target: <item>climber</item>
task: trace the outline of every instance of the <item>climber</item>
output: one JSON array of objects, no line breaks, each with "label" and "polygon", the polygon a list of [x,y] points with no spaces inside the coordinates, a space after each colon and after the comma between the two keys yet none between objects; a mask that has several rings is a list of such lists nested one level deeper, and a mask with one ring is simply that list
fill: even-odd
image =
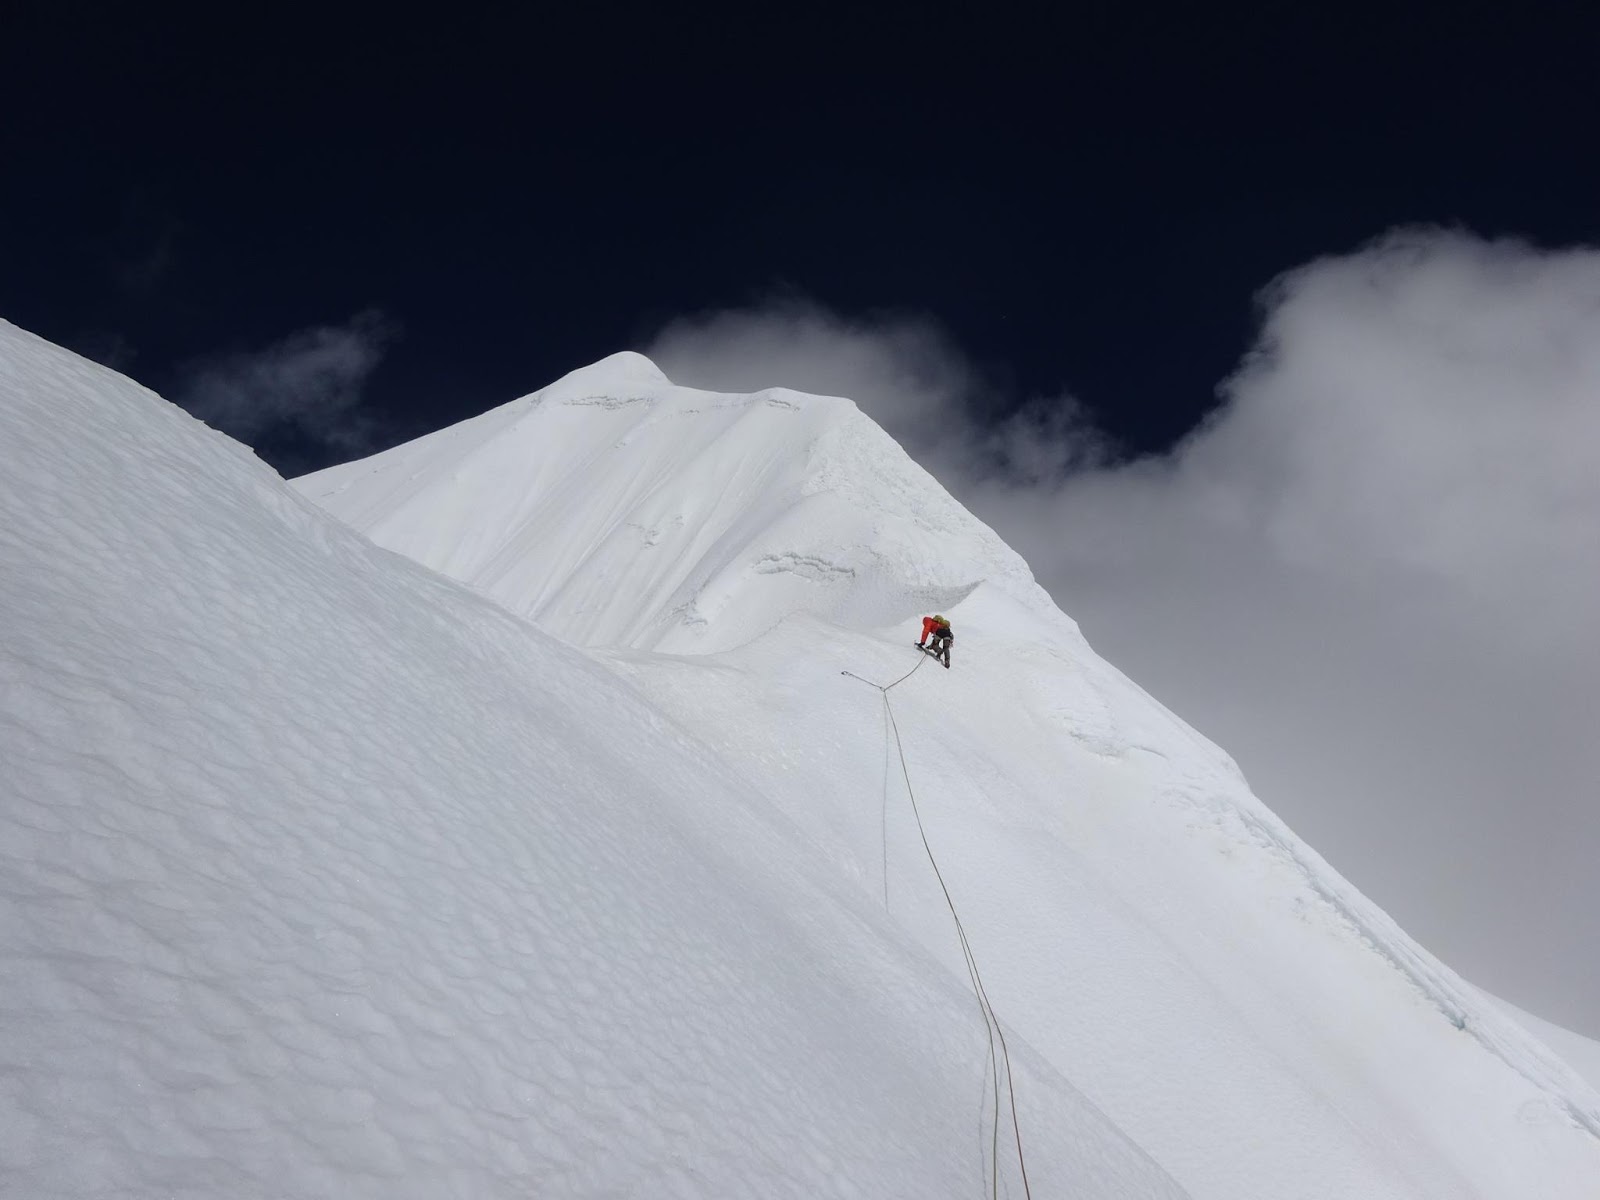
[{"label": "climber", "polygon": [[[935,658],[942,658],[943,665],[948,669],[950,665],[950,647],[953,640],[953,633],[949,622],[941,615],[936,614],[923,619],[922,637],[916,644],[927,652],[931,652]],[[924,647],[931,635],[932,640],[931,647]]]}]

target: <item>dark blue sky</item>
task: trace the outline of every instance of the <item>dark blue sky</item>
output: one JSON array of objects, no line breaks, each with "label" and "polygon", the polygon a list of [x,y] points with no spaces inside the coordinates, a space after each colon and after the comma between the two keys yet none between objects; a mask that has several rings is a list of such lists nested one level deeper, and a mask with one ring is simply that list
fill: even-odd
[{"label": "dark blue sky", "polygon": [[[686,18],[611,8],[587,22],[501,17],[297,10],[159,12],[54,4],[14,6],[0,50],[0,315],[174,394],[187,363],[377,309],[398,332],[363,402],[383,442],[448,424],[649,336],[670,317],[792,291],[849,315],[885,309],[931,315],[998,383],[998,408],[1038,393],[1074,392],[1128,449],[1162,449],[1194,425],[1253,337],[1253,293],[1282,269],[1357,245],[1398,223],[1447,223],[1554,244],[1600,240],[1600,157],[1594,153],[1593,21],[1525,5],[1489,19],[1465,6],[1306,14],[1240,7],[1174,16],[1107,4],[1024,23],[931,4],[868,20],[847,11]],[[292,470],[321,465],[334,451],[262,440],[263,453]]]}]

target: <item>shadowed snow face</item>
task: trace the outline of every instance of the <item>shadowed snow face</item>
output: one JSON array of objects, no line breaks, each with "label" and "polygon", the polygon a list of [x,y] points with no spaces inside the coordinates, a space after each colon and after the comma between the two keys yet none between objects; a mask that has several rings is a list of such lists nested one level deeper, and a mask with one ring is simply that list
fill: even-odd
[{"label": "shadowed snow face", "polygon": [[1589,866],[1600,852],[1594,719],[1600,701],[1600,647],[1591,616],[1600,572],[1600,252],[1549,252],[1452,233],[1411,231],[1289,273],[1265,292],[1262,339],[1221,391],[1223,406],[1168,457],[1109,464],[1072,403],[1036,402],[996,427],[982,375],[929,324],[906,318],[855,323],[803,305],[693,318],[666,327],[648,351],[675,382],[739,390],[775,384],[852,396],[1016,548],[1101,649],[1237,755],[1262,795],[1358,882],[1462,970],[1537,1009],[1589,1031],[1600,1030],[1600,960],[1582,951],[1600,887]]}]

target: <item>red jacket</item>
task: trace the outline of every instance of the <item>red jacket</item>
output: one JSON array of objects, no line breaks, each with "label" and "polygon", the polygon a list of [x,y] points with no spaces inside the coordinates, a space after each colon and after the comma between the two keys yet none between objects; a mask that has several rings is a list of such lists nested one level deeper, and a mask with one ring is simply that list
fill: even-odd
[{"label": "red jacket", "polygon": [[923,630],[920,642],[925,642],[930,636],[939,636],[952,637],[950,626],[948,622],[938,623],[933,616],[923,618]]}]

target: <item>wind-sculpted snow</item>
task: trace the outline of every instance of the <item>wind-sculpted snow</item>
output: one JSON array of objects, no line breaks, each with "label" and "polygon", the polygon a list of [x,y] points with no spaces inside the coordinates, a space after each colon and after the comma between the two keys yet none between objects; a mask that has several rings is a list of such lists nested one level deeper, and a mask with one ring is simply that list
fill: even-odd
[{"label": "wind-sculpted snow", "polygon": [[734,397],[672,386],[645,358],[625,353],[467,422],[373,457],[296,480],[301,491],[380,543],[478,588],[567,640],[592,647],[625,645],[679,653],[705,653],[745,642],[797,612],[842,624],[875,626],[904,617],[907,607],[953,605],[982,579],[1038,593],[1023,561],[944,492],[848,400],[802,396],[781,390]]},{"label": "wind-sculpted snow", "polygon": [[[0,323],[0,1195],[26,1200],[60,1197],[973,1197],[985,1192],[984,1035],[969,994],[810,839],[698,737],[601,665],[460,586],[375,547],[297,497],[246,452],[130,382]],[[1013,1043],[1034,1194],[1140,1200],[1184,1194],[1020,1036]],[[1014,1166],[1001,1162],[1010,1196],[1021,1194]]]},{"label": "wind-sculpted snow", "polygon": [[[892,696],[919,805],[1001,1020],[1035,1054],[1071,1080],[1195,1196],[1209,1200],[1462,1197],[1600,1200],[1600,1096],[1399,929],[1255,799],[1232,761],[1101,660],[1031,579],[1024,564],[846,401],[780,392],[728,397],[673,387],[644,359],[624,354],[451,430],[297,482],[304,493],[387,546],[467,582],[562,637],[591,647],[715,756],[859,891],[960,980],[965,968],[913,824],[878,692],[840,671],[887,682],[924,663]],[[958,637],[951,671],[914,658],[916,618],[937,608],[952,617]]]}]

